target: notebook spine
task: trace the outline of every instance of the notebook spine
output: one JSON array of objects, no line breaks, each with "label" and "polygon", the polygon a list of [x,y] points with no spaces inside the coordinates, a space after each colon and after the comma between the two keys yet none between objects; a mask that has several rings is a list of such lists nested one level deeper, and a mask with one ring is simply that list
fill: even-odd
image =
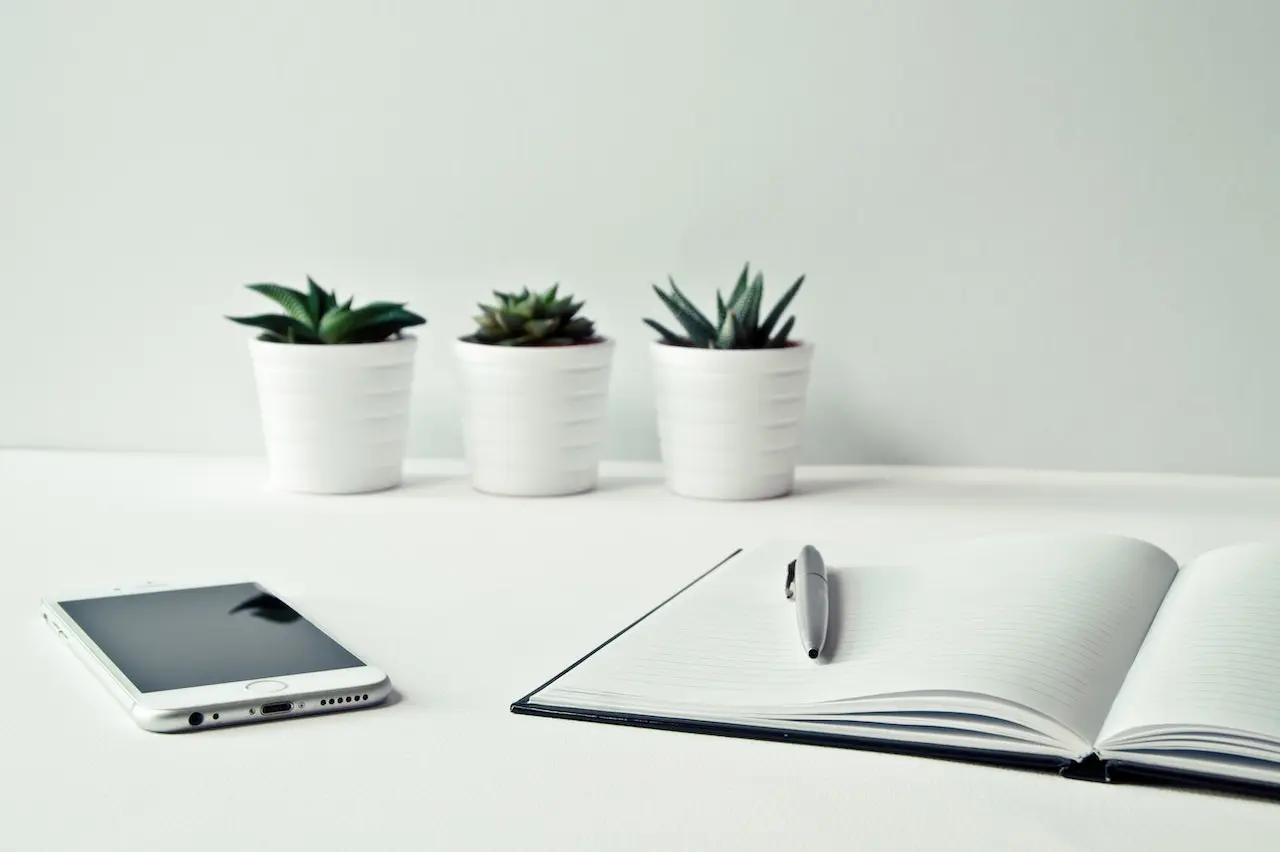
[{"label": "notebook spine", "polygon": [[1149,785],[1172,789],[1195,790],[1275,801],[1280,801],[1280,787],[1266,783],[1234,779],[1188,771],[1146,767],[1118,759],[1106,761],[1108,779],[1116,783]]},{"label": "notebook spine", "polygon": [[685,733],[757,740],[895,754],[973,764],[1062,773],[1066,761],[1054,757],[956,747],[932,745],[763,727],[741,724],[581,709],[540,704],[526,700],[514,702],[510,709],[517,714]]},{"label": "notebook spine", "polygon": [[1120,759],[1103,759],[1094,754],[1063,767],[1059,773],[1063,778],[1113,784],[1152,786],[1170,789],[1196,790],[1280,801],[1280,787],[1258,782],[1243,781],[1182,770],[1170,770],[1143,766]]},{"label": "notebook spine", "polygon": [[1096,754],[1091,754],[1080,760],[1071,762],[1062,768],[1059,773],[1063,778],[1101,783],[1109,783],[1113,780],[1110,773],[1108,761],[1103,760]]}]

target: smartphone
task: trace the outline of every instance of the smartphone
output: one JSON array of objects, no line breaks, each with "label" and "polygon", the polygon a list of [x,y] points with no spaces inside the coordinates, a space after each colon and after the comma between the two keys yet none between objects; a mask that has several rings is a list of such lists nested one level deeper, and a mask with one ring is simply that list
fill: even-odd
[{"label": "smartphone", "polygon": [[176,733],[361,709],[382,704],[392,691],[387,675],[363,661],[286,601],[256,582],[215,585],[122,587],[94,593],[50,596],[42,600],[42,615],[50,628],[108,689],[139,726],[151,732]]}]

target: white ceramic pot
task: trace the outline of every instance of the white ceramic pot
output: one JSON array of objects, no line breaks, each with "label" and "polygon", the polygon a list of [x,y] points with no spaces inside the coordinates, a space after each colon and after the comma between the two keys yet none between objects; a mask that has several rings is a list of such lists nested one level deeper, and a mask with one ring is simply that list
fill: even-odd
[{"label": "white ceramic pot", "polygon": [[271,485],[289,491],[330,494],[368,492],[390,488],[401,483],[410,411],[416,337],[407,335],[397,339],[371,344],[297,345],[252,340],[250,344],[256,379]]},{"label": "white ceramic pot", "polygon": [[514,347],[473,343],[459,338],[454,345],[461,372],[463,415],[463,443],[473,486],[481,492],[513,496],[557,496],[587,491],[596,487],[614,345],[610,339],[590,344],[543,347]]},{"label": "white ceramic pot", "polygon": [[776,349],[746,350],[717,350],[674,346],[656,342],[652,346],[660,447],[668,487],[677,494],[690,497],[727,500],[763,499],[788,494],[794,486],[794,472],[805,407],[813,344],[803,343]]}]

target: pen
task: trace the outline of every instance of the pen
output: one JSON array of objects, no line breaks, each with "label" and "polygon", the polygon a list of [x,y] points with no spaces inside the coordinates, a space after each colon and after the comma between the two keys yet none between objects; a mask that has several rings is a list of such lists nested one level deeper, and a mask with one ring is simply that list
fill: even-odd
[{"label": "pen", "polygon": [[788,565],[787,598],[798,598],[796,613],[802,646],[810,659],[817,659],[824,647],[828,625],[828,589],[825,564],[818,550],[810,545],[804,545],[797,560]]}]

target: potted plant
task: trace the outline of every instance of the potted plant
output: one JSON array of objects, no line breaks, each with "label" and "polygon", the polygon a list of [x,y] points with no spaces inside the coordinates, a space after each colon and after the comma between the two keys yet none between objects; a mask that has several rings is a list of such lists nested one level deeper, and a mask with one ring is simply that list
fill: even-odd
[{"label": "potted plant", "polygon": [[584,303],[559,293],[559,284],[544,292],[495,293],[495,304],[481,304],[474,331],[456,340],[455,349],[461,372],[464,448],[473,486],[481,492],[512,496],[554,496],[585,492],[596,486],[614,343],[596,333],[594,322],[578,314]]},{"label": "potted plant", "polygon": [[401,482],[409,418],[416,338],[403,330],[427,322],[423,317],[405,309],[405,303],[375,302],[354,308],[349,297],[344,303],[309,279],[306,293],[275,284],[251,284],[248,288],[269,298],[283,309],[283,313],[227,318],[260,330],[260,336],[250,341],[271,483],[285,490],[315,493],[358,493],[392,488]]},{"label": "potted plant", "polygon": [[714,323],[687,298],[670,278],[671,293],[653,288],[685,333],[680,335],[650,318],[644,321],[661,335],[652,345],[660,448],[668,486],[676,493],[691,497],[732,500],[759,499],[785,495],[792,490],[813,349],[812,343],[790,340],[795,318],[778,323],[805,280],[803,274],[761,320],[765,281],[758,271],[752,280],[748,263],[727,300],[717,291]]}]

